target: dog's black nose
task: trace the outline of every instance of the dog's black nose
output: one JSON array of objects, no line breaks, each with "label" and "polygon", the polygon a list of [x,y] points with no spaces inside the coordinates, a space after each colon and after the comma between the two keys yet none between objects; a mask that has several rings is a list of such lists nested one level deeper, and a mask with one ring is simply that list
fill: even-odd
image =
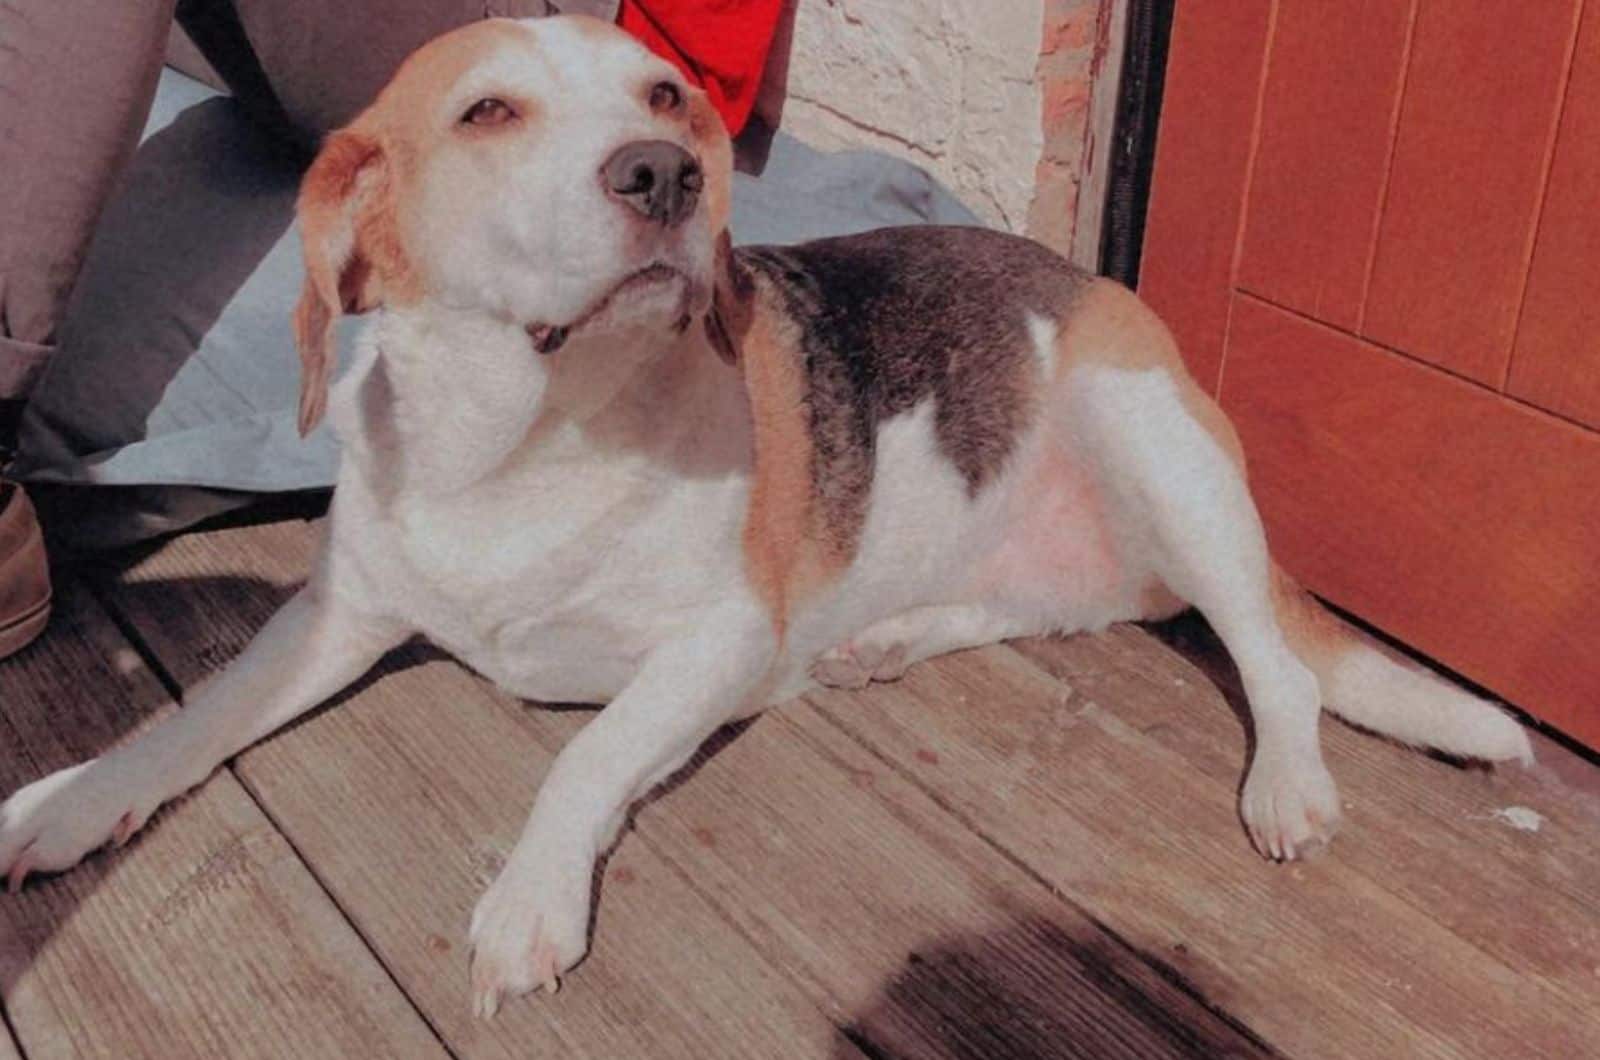
[{"label": "dog's black nose", "polygon": [[670,227],[692,214],[703,184],[703,174],[695,158],[678,145],[662,140],[630,142],[617,149],[601,168],[603,182],[610,194],[653,221]]}]

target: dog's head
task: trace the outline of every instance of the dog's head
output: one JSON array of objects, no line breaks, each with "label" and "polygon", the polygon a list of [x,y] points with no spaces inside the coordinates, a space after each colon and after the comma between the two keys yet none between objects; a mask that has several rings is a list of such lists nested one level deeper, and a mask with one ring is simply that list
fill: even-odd
[{"label": "dog's head", "polygon": [[433,301],[452,309],[479,312],[526,328],[532,351],[551,353],[576,329],[597,333],[644,327],[680,329],[709,307],[717,247],[728,222],[731,152],[727,132],[706,98],[667,63],[611,24],[578,16],[519,21],[495,19],[475,23],[437,38],[411,55],[373,104],[350,125],[330,135],[304,178],[298,204],[307,276],[294,324],[302,363],[300,430],[314,428],[326,406],[331,326],[340,313]]}]

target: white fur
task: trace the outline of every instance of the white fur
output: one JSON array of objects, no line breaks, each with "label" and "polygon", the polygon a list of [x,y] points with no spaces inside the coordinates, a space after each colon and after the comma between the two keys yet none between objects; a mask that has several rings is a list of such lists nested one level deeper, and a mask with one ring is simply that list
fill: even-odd
[{"label": "white fur", "polygon": [[1048,381],[1054,378],[1056,363],[1058,330],[1054,322],[1039,314],[1030,311],[1026,313],[1026,324],[1035,357],[1039,367],[1041,380]]}]

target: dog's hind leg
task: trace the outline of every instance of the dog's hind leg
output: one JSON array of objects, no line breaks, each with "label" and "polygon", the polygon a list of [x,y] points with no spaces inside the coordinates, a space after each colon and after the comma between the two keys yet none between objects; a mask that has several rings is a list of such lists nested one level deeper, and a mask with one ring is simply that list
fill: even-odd
[{"label": "dog's hind leg", "polygon": [[222,761],[331,696],[365,672],[382,654],[405,638],[406,631],[359,611],[316,578],[281,608],[232,665],[201,687],[184,708],[172,713],[138,737],[91,760],[44,777],[15,792],[0,808],[0,871],[15,891],[31,872],[65,870],[105,842],[124,843],[160,805],[205,780]]},{"label": "dog's hind leg", "polygon": [[1274,608],[1271,567],[1262,524],[1247,488],[1238,443],[1222,414],[1179,369],[1159,365],[1133,366],[1091,362],[1076,367],[1073,394],[1075,424],[1088,447],[1113,506],[1118,535],[1133,562],[1143,562],[1176,596],[1195,605],[1214,626],[1241,672],[1254,726],[1255,752],[1241,795],[1240,814],[1259,852],[1271,858],[1290,859],[1311,853],[1331,838],[1340,817],[1339,797],[1320,752],[1318,726],[1321,702],[1317,679],[1291,648]]}]

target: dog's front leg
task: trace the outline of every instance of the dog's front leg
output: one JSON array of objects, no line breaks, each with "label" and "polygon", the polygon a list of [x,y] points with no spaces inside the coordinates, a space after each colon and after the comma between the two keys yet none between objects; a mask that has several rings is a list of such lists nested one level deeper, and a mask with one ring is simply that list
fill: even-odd
[{"label": "dog's front leg", "polygon": [[764,707],[777,642],[766,614],[755,607],[731,606],[687,636],[654,649],[631,684],[563,749],[550,768],[521,835],[499,876],[478,903],[471,923],[473,1004],[479,1016],[492,1016],[502,1000],[543,986],[555,991],[562,975],[586,953],[595,860],[614,842],[630,805],[686,763],[703,741],[724,723]]},{"label": "dog's front leg", "polygon": [[356,609],[332,591],[318,578],[288,601],[228,669],[201,687],[184,709],[176,711],[134,739],[84,763],[53,773],[18,790],[0,808],[0,871],[15,891],[31,872],[64,870],[109,839],[120,844],[137,831],[160,805],[205,780],[222,761],[345,687],[406,635],[400,627]]}]

